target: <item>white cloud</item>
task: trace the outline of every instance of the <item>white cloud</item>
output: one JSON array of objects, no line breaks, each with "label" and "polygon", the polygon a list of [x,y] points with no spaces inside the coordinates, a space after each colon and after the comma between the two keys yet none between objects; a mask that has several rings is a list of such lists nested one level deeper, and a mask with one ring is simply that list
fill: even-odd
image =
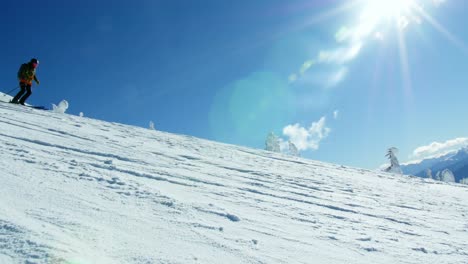
[{"label": "white cloud", "polygon": [[418,159],[424,159],[428,158],[441,156],[448,153],[459,149],[463,147],[468,146],[468,138],[458,138],[441,143],[439,142],[434,142],[426,146],[419,147],[414,150],[411,158]]},{"label": "white cloud", "polygon": [[338,119],[339,114],[339,110],[335,110],[333,113],[333,117],[335,120]]},{"label": "white cloud", "polygon": [[322,117],[319,121],[312,123],[309,129],[303,127],[299,124],[289,125],[283,128],[283,134],[288,137],[291,142],[295,144],[299,151],[308,150],[315,150],[319,149],[320,142],[328,136],[331,130],[330,128],[326,126],[326,117]]},{"label": "white cloud", "polygon": [[[297,81],[307,73],[314,64],[331,64],[344,65],[353,60],[358,56],[363,46],[363,42],[357,41],[350,44],[345,47],[341,47],[331,50],[323,50],[318,53],[316,60],[309,60],[305,61],[297,73],[290,74],[289,78],[289,82],[293,83]],[[323,85],[329,88],[335,86],[344,80],[347,74],[347,67],[342,67],[339,69],[328,78],[328,81]]]},{"label": "white cloud", "polygon": [[348,71],[349,70],[345,67],[343,67],[334,73],[330,76],[327,82],[327,87],[333,87],[335,86],[344,80],[347,75]]},{"label": "white cloud", "polygon": [[335,38],[336,42],[340,43],[345,41],[352,37],[352,31],[350,30],[346,27],[343,27],[335,34]]},{"label": "white cloud", "polygon": [[358,42],[343,48],[338,48],[334,50],[328,51],[320,51],[318,55],[318,61],[321,63],[329,63],[344,64],[356,58],[362,48],[362,42]]},{"label": "white cloud", "polygon": [[305,62],[304,63],[302,66],[300,70],[300,74],[302,75],[315,63],[311,60],[309,60]]}]

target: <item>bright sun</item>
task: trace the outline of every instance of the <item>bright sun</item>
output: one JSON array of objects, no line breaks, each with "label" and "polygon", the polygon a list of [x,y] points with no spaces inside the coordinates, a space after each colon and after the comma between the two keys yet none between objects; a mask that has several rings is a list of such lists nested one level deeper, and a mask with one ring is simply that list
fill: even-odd
[{"label": "bright sun", "polygon": [[367,0],[367,12],[372,12],[373,14],[382,18],[386,17],[397,18],[402,15],[407,14],[411,11],[414,1],[412,0],[378,0],[380,1],[372,0]]},{"label": "bright sun", "polygon": [[415,0],[365,0],[364,10],[362,14],[361,18],[368,21],[368,23],[377,24],[385,20],[392,20],[397,21],[404,17],[411,16],[414,10],[415,4]]}]

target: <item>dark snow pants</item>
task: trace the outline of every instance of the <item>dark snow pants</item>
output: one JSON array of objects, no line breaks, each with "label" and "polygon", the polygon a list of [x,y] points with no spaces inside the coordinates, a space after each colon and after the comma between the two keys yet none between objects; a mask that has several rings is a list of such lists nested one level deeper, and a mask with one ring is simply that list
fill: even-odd
[{"label": "dark snow pants", "polygon": [[20,87],[21,89],[16,96],[12,99],[12,103],[16,103],[23,104],[23,106],[25,102],[32,93],[31,89],[32,85],[31,84],[21,83],[20,82]]}]

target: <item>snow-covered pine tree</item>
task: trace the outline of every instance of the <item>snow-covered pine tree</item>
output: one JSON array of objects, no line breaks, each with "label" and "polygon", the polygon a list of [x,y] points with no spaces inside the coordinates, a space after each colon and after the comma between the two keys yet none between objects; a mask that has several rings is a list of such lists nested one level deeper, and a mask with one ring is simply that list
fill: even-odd
[{"label": "snow-covered pine tree", "polygon": [[435,178],[434,179],[438,181],[441,181],[441,171],[438,171],[436,174]]},{"label": "snow-covered pine tree", "polygon": [[455,182],[455,178],[453,173],[452,171],[448,169],[444,169],[441,173],[441,177],[440,175],[441,181],[446,182]]},{"label": "snow-covered pine tree", "polygon": [[299,157],[300,155],[299,151],[295,144],[290,141],[288,141],[289,149],[289,154],[293,156]]},{"label": "snow-covered pine tree", "polygon": [[399,162],[396,156],[397,152],[398,154],[398,149],[394,147],[390,147],[387,152],[386,157],[388,157],[390,161],[390,166],[384,171],[388,172],[402,174],[404,174],[403,173],[400,167]]},{"label": "snow-covered pine tree", "polygon": [[267,137],[267,138],[265,142],[265,150],[275,152],[281,152],[280,147],[280,141],[278,137],[272,132],[270,132]]},{"label": "snow-covered pine tree", "polygon": [[432,172],[432,170],[431,169],[427,169],[426,172],[426,177],[429,179],[433,179]]}]

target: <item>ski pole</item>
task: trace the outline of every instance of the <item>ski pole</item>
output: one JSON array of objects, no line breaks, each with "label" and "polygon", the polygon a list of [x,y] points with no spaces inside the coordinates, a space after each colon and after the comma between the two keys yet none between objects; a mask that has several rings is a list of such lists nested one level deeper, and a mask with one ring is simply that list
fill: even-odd
[{"label": "ski pole", "polygon": [[4,94],[8,94],[8,95],[12,92],[19,88],[19,86],[16,87],[8,92]]}]

